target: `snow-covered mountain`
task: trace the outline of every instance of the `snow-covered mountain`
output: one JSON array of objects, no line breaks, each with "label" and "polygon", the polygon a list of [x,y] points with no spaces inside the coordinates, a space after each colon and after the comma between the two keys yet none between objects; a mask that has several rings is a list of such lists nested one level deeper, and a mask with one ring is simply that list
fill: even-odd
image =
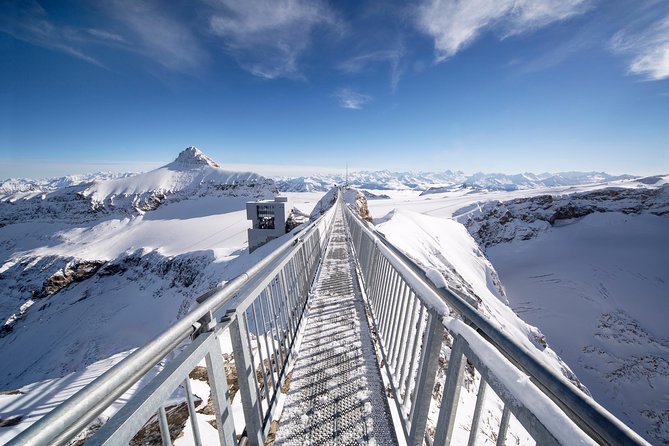
[{"label": "snow-covered mountain", "polygon": [[[0,390],[21,390],[25,399],[44,403],[25,406],[24,413],[41,413],[55,401],[37,391],[75,381],[80,377],[100,373],[132,349],[147,342],[188,311],[197,295],[240,274],[274,247],[273,241],[249,255],[245,250],[247,222],[243,203],[251,198],[270,198],[278,191],[273,181],[252,173],[227,172],[196,148],[188,148],[168,165],[141,175],[77,184],[0,201],[0,325],[0,357],[13,359],[0,362]],[[506,285],[519,283],[494,261],[490,263],[475,241],[490,250],[523,242],[523,234],[531,234],[531,241],[571,226],[563,222],[586,220],[598,215],[653,219],[653,235],[666,228],[668,177],[660,176],[622,182],[627,189],[580,188],[592,195],[551,195],[539,190],[507,192],[463,189],[464,174],[450,172],[445,177],[368,171],[357,179],[373,190],[401,190],[390,199],[370,200],[368,209],[407,206],[424,213],[449,211],[449,198],[463,204],[478,202],[457,213],[475,238],[455,221],[399,210],[374,221],[389,240],[418,262],[432,280],[478,302],[488,317],[527,346],[536,349],[545,361],[575,382],[583,377],[599,376],[630,399],[636,412],[625,419],[642,431],[658,430],[653,438],[668,439],[666,413],[656,408],[666,407],[666,392],[655,399],[639,381],[662,389],[669,335],[662,327],[665,312],[657,305],[647,312],[656,316],[654,325],[633,305],[610,305],[595,315],[589,343],[583,345],[585,358],[567,356],[560,343],[570,339],[544,327],[532,314],[544,317],[559,313],[559,297],[553,297],[556,307],[519,305]],[[422,198],[405,190],[423,190],[428,184],[449,185],[448,175],[460,175],[455,193]],[[653,256],[656,268],[647,283],[662,291],[669,278]],[[605,301],[592,298],[593,290],[576,287],[566,279],[560,282],[578,290],[597,310]],[[477,376],[466,379],[466,390],[460,397],[473,405]],[[500,404],[492,404],[484,415],[494,427],[501,414]],[[508,202],[482,203],[496,196],[534,196],[512,204]],[[321,177],[312,184],[329,189],[343,178]],[[368,194],[352,191],[346,198],[358,206]],[[629,263],[652,251],[640,243]],[[620,275],[614,263],[599,272],[611,276]],[[622,263],[617,266],[639,278],[644,274]],[[513,309],[532,325],[524,323],[506,304],[507,295]],[[653,402],[638,410],[644,397]],[[598,360],[611,366],[602,373]],[[601,295],[613,296],[611,285]],[[298,194],[294,197],[314,197],[318,194]],[[666,246],[665,238],[653,239]],[[312,209],[302,200],[306,213]],[[615,246],[614,237],[605,242]],[[617,348],[606,347],[615,340]],[[14,397],[0,393],[0,399]],[[521,434],[513,425],[510,432]],[[647,372],[655,366],[659,373]],[[481,232],[486,219],[489,227]]]},{"label": "snow-covered mountain", "polygon": [[[507,191],[600,183],[638,178],[631,175],[612,175],[601,172],[579,172],[545,173],[539,174],[527,173],[512,175],[496,173],[477,173],[469,176],[460,171],[426,172],[394,172],[384,170],[352,172],[348,174],[348,181],[350,186],[358,189],[379,191],[388,190],[413,190],[420,191],[425,195],[447,192],[465,188],[474,190]],[[118,178],[124,178],[136,175],[131,173],[118,174],[104,173],[78,175],[40,180],[18,179],[10,179],[0,184],[0,201],[13,201],[24,198],[28,198],[70,186]],[[276,185],[281,192],[326,192],[336,184],[344,184],[347,176],[338,174],[323,174],[318,175],[295,177],[275,177]],[[192,161],[185,160],[187,164]]]},{"label": "snow-covered mountain", "polygon": [[95,182],[79,193],[88,199],[94,209],[104,209],[123,208],[144,211],[153,209],[166,200],[178,201],[184,199],[208,195],[227,196],[241,196],[257,198],[269,198],[278,192],[272,180],[250,172],[236,172],[224,170],[215,162],[196,148],[191,146],[179,154],[174,161],[158,169],[132,177],[102,182]]},{"label": "snow-covered mountain", "polygon": [[[372,171],[353,172],[348,174],[348,184],[352,187],[359,189],[376,190],[411,190],[422,191],[424,195],[440,193],[466,188],[474,190],[509,191],[549,187],[582,185],[634,179],[639,178],[631,175],[612,175],[602,172],[579,172],[545,173],[539,174],[527,173],[512,175],[497,173],[484,173],[480,172],[469,176],[460,171],[428,172],[413,173],[409,172],[393,172],[386,170]],[[306,177],[281,177],[276,179],[279,189],[283,192],[310,192],[319,191],[326,192],[335,184],[342,184],[346,181],[346,177],[342,175],[317,175]]]},{"label": "snow-covered mountain", "polygon": [[69,186],[42,193],[14,194],[0,202],[0,226],[14,223],[31,221],[66,222],[94,221],[104,214],[131,216],[153,210],[165,203],[175,202],[200,197],[249,197],[257,199],[271,198],[278,192],[274,181],[251,172],[236,172],[225,170],[195,147],[189,147],[179,154],[174,161],[162,167],[145,173],[108,180],[101,180]]},{"label": "snow-covered mountain", "polygon": [[[386,170],[380,171],[371,171],[349,172],[348,177],[348,184],[352,187],[359,189],[380,190],[424,190],[436,184],[452,184],[461,182],[467,177],[461,171],[427,172],[418,173],[406,172],[393,172]],[[346,180],[346,175],[331,174],[333,175],[317,175],[306,177],[280,177],[276,179],[280,192],[313,192],[317,191],[326,192],[335,184],[343,184]]]},{"label": "snow-covered mountain", "polygon": [[486,247],[516,239],[528,240],[564,221],[583,217],[592,213],[619,212],[626,214],[636,214],[647,213],[658,216],[669,215],[669,184],[654,188],[605,188],[593,191],[562,195],[543,195],[526,198],[521,198],[503,202],[491,201],[481,205],[477,203],[463,208],[455,212],[454,217],[463,223],[481,246]]},{"label": "snow-covered mountain", "polygon": [[669,271],[666,260],[669,242],[669,175],[639,179],[635,188],[610,187],[592,191],[558,195],[543,195],[467,206],[456,213],[496,267],[512,308],[526,321],[538,326],[547,337],[550,344],[588,387],[597,401],[654,443],[669,444],[669,332],[666,320],[669,309]]},{"label": "snow-covered mountain", "polygon": [[487,173],[479,172],[468,177],[461,183],[452,184],[443,186],[433,186],[424,191],[421,195],[426,195],[447,192],[463,188],[485,191],[511,191],[551,187],[570,186],[604,183],[614,181],[632,180],[638,178],[631,175],[612,175],[602,172],[579,172],[545,173],[540,174],[526,173],[512,175],[497,173]]},{"label": "snow-covered mountain", "polygon": [[14,387],[80,370],[94,362],[145,343],[188,310],[195,296],[246,270],[250,256],[245,251],[247,222],[244,203],[250,199],[272,198],[277,191],[274,181],[253,173],[227,171],[197,149],[190,147],[180,153],[176,160],[156,170],[133,176],[70,186],[33,196],[0,203],[0,357],[13,359],[0,362],[0,388]]},{"label": "snow-covered mountain", "polygon": [[18,199],[25,199],[36,195],[54,191],[65,187],[74,186],[84,183],[89,183],[133,176],[137,174],[132,172],[119,173],[107,172],[98,172],[89,174],[71,175],[36,180],[32,179],[17,179],[19,178],[8,179],[0,183],[0,201],[14,201]]},{"label": "snow-covered mountain", "polygon": [[479,172],[466,179],[463,183],[464,186],[476,189],[497,190],[505,190],[510,191],[520,189],[527,189],[543,187],[568,186],[609,182],[611,181],[630,180],[637,177],[630,175],[612,175],[602,172],[580,172],[544,173],[536,175],[531,173],[527,173],[512,175],[494,173],[488,174]]}]

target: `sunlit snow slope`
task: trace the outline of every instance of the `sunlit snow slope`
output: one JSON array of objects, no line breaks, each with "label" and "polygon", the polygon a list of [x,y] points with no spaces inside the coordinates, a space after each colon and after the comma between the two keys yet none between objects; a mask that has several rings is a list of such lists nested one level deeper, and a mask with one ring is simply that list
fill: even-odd
[{"label": "sunlit snow slope", "polygon": [[[393,209],[414,211],[424,215],[447,217],[457,215],[484,250],[497,271],[511,307],[524,320],[544,333],[549,346],[559,354],[598,401],[652,442],[661,444],[669,442],[669,388],[669,326],[666,322],[669,311],[669,270],[666,259],[669,248],[669,189],[667,176],[655,176],[633,180],[623,180],[605,184],[520,190],[511,192],[491,191],[451,191],[422,197],[405,191],[390,193],[391,200],[369,201],[370,211],[377,220]],[[447,232],[454,222],[445,218],[439,223],[430,223],[422,241],[416,239],[418,231],[398,231],[394,241],[423,264],[457,265],[452,257],[461,251],[458,244],[436,234]],[[405,211],[394,211],[395,218],[420,220]],[[465,277],[467,269],[455,269]],[[486,296],[485,289],[477,295]]]},{"label": "sunlit snow slope", "polygon": [[488,247],[487,254],[499,272],[512,307],[525,320],[541,328],[553,346],[591,391],[595,398],[651,441],[669,443],[669,293],[669,267],[666,259],[669,248],[669,217],[645,213],[637,215],[618,212],[597,212],[580,218],[567,220],[551,227],[529,240],[518,239]]},{"label": "sunlit snow slope", "polygon": [[244,205],[250,199],[273,197],[276,191],[273,181],[255,174],[226,171],[197,149],[188,147],[173,162],[153,171],[135,176],[68,187],[40,196],[0,203],[0,326],[0,357],[12,359],[0,361],[0,389],[13,389],[42,379],[58,377],[120,352],[142,345],[187,311],[198,294],[241,273],[249,263],[245,249],[247,222]]}]

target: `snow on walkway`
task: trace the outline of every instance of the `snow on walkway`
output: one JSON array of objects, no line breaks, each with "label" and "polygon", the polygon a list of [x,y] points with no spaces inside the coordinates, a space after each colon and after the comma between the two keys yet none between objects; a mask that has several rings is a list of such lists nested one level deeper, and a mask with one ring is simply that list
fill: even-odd
[{"label": "snow on walkway", "polygon": [[303,340],[293,373],[290,388],[279,424],[275,445],[346,445],[350,444],[397,445],[384,388],[378,367],[362,300],[357,283],[354,279],[355,269],[346,235],[342,214],[338,214],[335,219],[332,234],[310,303]]}]

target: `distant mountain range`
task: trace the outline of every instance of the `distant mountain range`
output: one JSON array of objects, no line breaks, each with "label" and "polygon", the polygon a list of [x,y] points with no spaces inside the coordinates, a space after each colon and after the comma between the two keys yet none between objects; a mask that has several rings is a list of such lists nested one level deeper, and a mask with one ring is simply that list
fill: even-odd
[{"label": "distant mountain range", "polygon": [[[477,173],[469,176],[460,171],[428,172],[415,173],[409,172],[393,172],[386,170],[380,171],[367,171],[348,173],[348,183],[352,186],[360,189],[375,190],[412,190],[421,191],[425,194],[440,193],[465,188],[469,188],[477,190],[503,190],[508,191],[546,187],[579,185],[632,179],[639,178],[631,175],[612,175],[602,172],[578,172],[544,173],[540,174],[526,173],[513,175],[497,173]],[[325,192],[335,184],[343,184],[347,179],[341,175],[316,175],[305,177],[283,177],[275,179],[280,192]]]},{"label": "distant mountain range", "polygon": [[[436,185],[456,184],[465,180],[467,176],[461,171],[454,172],[449,170],[442,172],[423,172],[419,173],[407,172],[392,172],[388,170],[372,171],[349,172],[348,177],[348,183],[352,186],[359,189],[380,190],[425,190]],[[342,184],[346,182],[346,176],[335,174],[323,174],[303,177],[279,177],[274,179],[281,192],[308,192],[327,191],[335,184]]]},{"label": "distant mountain range", "polygon": [[[548,187],[582,185],[640,178],[632,175],[613,175],[603,172],[568,172],[536,174],[532,173],[510,174],[478,172],[470,176],[461,171],[425,172],[393,172],[388,170],[352,172],[348,174],[348,183],[353,187],[365,190],[411,190],[420,191],[424,194],[442,193],[464,188],[476,190],[507,191]],[[30,197],[75,185],[131,177],[138,174],[126,173],[121,174],[100,172],[95,174],[77,175],[38,180],[24,179],[10,179],[0,183],[0,201],[4,201]],[[320,174],[318,175],[291,177],[276,177],[275,182],[280,192],[326,192],[335,184],[342,184],[346,182],[346,176],[337,174]]]},{"label": "distant mountain range", "polygon": [[98,172],[89,174],[71,175],[34,180],[22,178],[18,179],[14,178],[0,182],[0,200],[27,198],[47,192],[50,192],[61,188],[79,185],[80,184],[130,177],[138,174],[133,172],[120,173],[104,172]]}]

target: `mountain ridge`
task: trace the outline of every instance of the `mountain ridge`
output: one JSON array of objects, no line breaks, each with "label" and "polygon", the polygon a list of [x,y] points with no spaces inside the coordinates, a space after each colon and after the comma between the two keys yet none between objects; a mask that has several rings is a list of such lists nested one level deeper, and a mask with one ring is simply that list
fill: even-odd
[{"label": "mountain ridge", "polygon": [[630,174],[612,175],[605,172],[574,172],[576,171],[536,174],[527,172],[518,174],[488,173],[479,172],[469,175],[461,171],[423,172],[393,172],[386,170],[370,171],[351,172],[346,176],[337,174],[290,177],[277,177],[276,181],[280,191],[285,192],[325,192],[331,188],[333,184],[341,184],[347,181],[353,187],[372,190],[408,190],[421,191],[423,195],[448,192],[465,188],[476,190],[499,190],[508,191],[546,187],[567,186],[631,180],[641,178]]},{"label": "mountain ridge", "polygon": [[[461,171],[450,170],[429,172],[394,171],[386,170],[370,171],[369,170],[350,172],[348,176],[340,174],[320,174],[301,176],[276,176],[272,178],[280,192],[327,192],[335,184],[344,184],[347,180],[351,186],[364,190],[408,190],[419,191],[425,195],[448,192],[465,188],[475,190],[508,191],[546,187],[570,186],[639,179],[644,177],[629,174],[613,175],[605,172],[591,171],[584,172],[572,171],[551,173],[545,172],[537,174],[529,172],[513,174],[477,172],[469,175]],[[29,179],[9,179],[0,183],[0,201],[12,201],[84,183],[132,177],[146,173],[125,173],[117,174],[106,172],[35,180]],[[195,147],[188,147],[175,160],[158,169],[166,168],[172,170],[190,170],[202,167],[221,168],[219,164]]]},{"label": "mountain ridge", "polygon": [[277,194],[278,190],[273,180],[252,172],[239,172],[226,170],[198,149],[194,147],[188,147],[178,155],[174,161],[151,171],[134,175],[100,179],[94,176],[82,176],[94,180],[43,191],[37,187],[28,193],[19,191],[0,196],[0,225],[29,221],[89,221],[97,219],[101,215],[133,216],[154,210],[163,204],[205,196],[247,197],[253,199],[268,199]]}]

